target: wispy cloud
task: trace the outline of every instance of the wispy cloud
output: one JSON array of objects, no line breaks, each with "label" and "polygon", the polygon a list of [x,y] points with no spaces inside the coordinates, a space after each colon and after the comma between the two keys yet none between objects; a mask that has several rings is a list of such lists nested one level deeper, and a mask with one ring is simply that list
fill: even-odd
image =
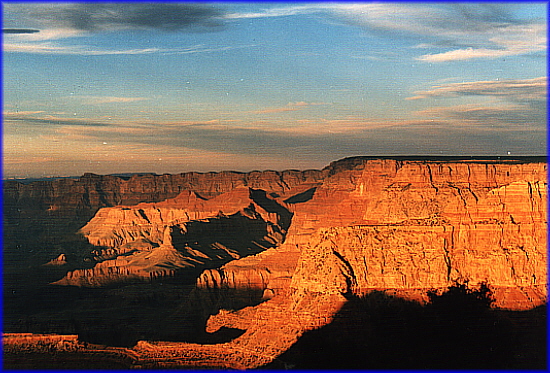
[{"label": "wispy cloud", "polygon": [[59,117],[50,115],[38,116],[32,115],[34,114],[43,113],[39,111],[34,112],[3,112],[3,121],[6,122],[12,121],[13,122],[21,122],[40,125],[61,126],[108,126],[113,124],[106,122],[102,122],[78,118],[73,118]]},{"label": "wispy cloud", "polygon": [[[204,4],[156,3],[59,3],[54,6],[41,4],[5,4],[6,9],[26,14],[28,19],[45,27],[40,33],[12,35],[19,37],[22,42],[53,40],[84,35],[88,33],[128,30],[153,30],[166,32],[215,31],[221,30],[233,20],[273,17],[285,17],[314,14],[361,28],[367,32],[393,38],[405,38],[417,43],[418,50],[429,49],[428,53],[415,57],[418,61],[432,63],[481,59],[492,59],[546,51],[546,23],[544,19],[516,19],[508,9],[508,4],[474,3],[457,4],[453,3],[414,4],[398,3],[312,3],[284,6],[266,3],[265,9],[253,12],[228,12],[220,8]],[[8,40],[6,51],[15,52],[94,55],[125,54],[144,54],[162,52],[156,48],[148,48],[113,51],[99,50],[88,48],[62,47],[48,44],[20,45]],[[182,50],[165,53],[197,53]]]},{"label": "wispy cloud", "polygon": [[79,100],[84,104],[96,105],[120,103],[128,103],[137,102],[141,101],[148,100],[148,98],[140,97],[116,97],[94,96],[73,96],[73,98]]},{"label": "wispy cloud", "polygon": [[[418,57],[417,60],[425,62],[443,62],[464,60],[480,58],[492,59],[520,55],[537,52],[545,51],[547,47],[546,29],[545,25],[538,24],[529,26],[525,25],[520,26],[512,25],[491,31],[493,32],[487,32],[487,47],[468,47],[435,54],[428,54]],[[490,36],[498,32],[498,36]]]},{"label": "wispy cloud", "polygon": [[5,39],[12,42],[18,41],[19,42],[36,42],[43,41],[56,40],[68,38],[85,36],[84,32],[80,30],[71,29],[63,28],[47,28],[49,29],[35,30],[38,31],[34,33],[30,33],[11,35],[5,35]]},{"label": "wispy cloud", "polygon": [[505,4],[478,3],[448,4],[360,3],[321,3],[278,7],[267,7],[262,11],[247,13],[233,13],[223,16],[228,19],[236,19],[276,17],[321,13],[340,19],[349,24],[363,28],[366,32],[379,34],[383,36],[416,39],[421,41],[417,46],[431,49],[438,52],[421,55],[415,59],[424,62],[444,62],[484,58],[491,59],[540,52],[546,50],[546,23],[542,20],[520,20],[513,17]]},{"label": "wispy cloud", "polygon": [[[102,127],[66,126],[55,132],[58,136],[62,135],[85,144],[106,142],[110,144],[134,144],[136,154],[143,154],[142,149],[159,146],[166,149],[166,154],[176,154],[183,149],[195,149],[200,152],[207,151],[222,154],[236,154],[254,159],[260,154],[266,157],[280,157],[282,153],[289,157],[299,159],[306,154],[308,159],[319,157],[327,161],[333,160],[347,154],[438,154],[461,154],[471,152],[471,154],[495,154],[502,146],[503,152],[512,150],[515,154],[523,148],[531,153],[544,152],[544,128],[526,125],[520,126],[492,126],[492,122],[475,126],[471,123],[453,118],[449,113],[439,112],[441,118],[395,121],[378,121],[366,118],[352,118],[341,120],[327,119],[288,127],[266,126],[265,123],[230,125],[208,124],[199,125],[167,126],[152,123],[148,126],[134,127],[130,126]],[[542,136],[539,147],[533,148],[533,137]],[[524,148],[530,143],[531,148]],[[125,153],[125,159],[130,155]],[[148,132],[152,136],[145,136]]]},{"label": "wispy cloud", "polygon": [[31,53],[32,54],[46,54],[69,55],[95,56],[106,55],[133,55],[159,53],[160,49],[156,48],[133,49],[123,50],[109,50],[91,49],[81,46],[64,46],[55,44],[50,42],[34,43],[30,43],[26,42],[22,43],[8,43],[3,44],[3,52]]},{"label": "wispy cloud", "polygon": [[51,42],[22,41],[16,42],[8,42],[3,44],[3,52],[39,54],[70,55],[90,56],[119,55],[136,55],[159,54],[172,55],[183,54],[210,53],[221,52],[230,50],[254,47],[254,45],[228,46],[224,47],[209,47],[204,45],[200,45],[184,48],[145,48],[116,50],[108,49],[97,49],[85,46],[63,45]]},{"label": "wispy cloud", "polygon": [[37,111],[4,111],[3,113],[3,117],[15,116],[24,117],[22,116],[27,116],[44,113],[44,111],[39,110]]},{"label": "wispy cloud", "polygon": [[435,86],[429,90],[415,92],[415,96],[407,98],[410,100],[418,100],[434,98],[454,98],[472,96],[490,99],[483,104],[476,104],[456,105],[445,107],[433,107],[415,112],[416,115],[431,117],[441,121],[449,121],[461,124],[473,124],[485,126],[512,125],[533,125],[541,127],[546,126],[547,107],[546,103],[547,97],[547,77],[542,77],[531,79],[515,80],[481,81],[443,84]]},{"label": "wispy cloud", "polygon": [[411,100],[424,99],[432,97],[448,97],[471,96],[488,96],[497,97],[516,102],[545,102],[547,97],[547,77],[540,77],[532,79],[508,80],[480,81],[443,84],[435,86],[429,90],[414,92],[415,96],[406,99]]},{"label": "wispy cloud", "polygon": [[286,105],[282,107],[268,108],[260,110],[253,111],[250,113],[257,114],[267,114],[287,112],[296,111],[301,110],[310,106],[327,105],[326,103],[314,102],[310,102],[301,101],[297,102],[290,102]]},{"label": "wispy cloud", "polygon": [[225,19],[247,19],[260,18],[281,17],[305,14],[316,13],[328,10],[333,8],[333,5],[313,4],[309,4],[305,5],[301,5],[268,7],[262,10],[254,12],[239,12],[227,13],[222,16]]},{"label": "wispy cloud", "polygon": [[184,54],[223,51],[231,48],[215,48],[202,46],[187,48],[164,49],[156,47],[127,49],[102,49],[90,46],[58,43],[63,39],[87,36],[100,32],[111,32],[125,30],[138,30],[168,32],[218,31],[223,29],[224,20],[220,17],[223,13],[214,6],[202,4],[162,3],[141,3],[75,3],[35,4],[30,3],[4,4],[6,11],[24,15],[25,19],[32,24],[43,26],[39,29],[32,28],[14,28],[4,29],[5,38],[3,46],[3,52],[12,52],[40,54],[76,55],[89,56],[112,55],[138,55],[158,53],[171,54]]},{"label": "wispy cloud", "polygon": [[497,58],[543,51],[546,49],[546,24],[538,20],[517,20],[507,11],[506,4],[444,4],[422,5],[386,3],[388,4],[364,4],[336,9],[337,13],[342,14],[352,22],[368,30],[427,40],[420,46],[438,50],[447,49],[447,51],[422,55],[415,59],[425,62],[444,62],[482,58]]},{"label": "wispy cloud", "polygon": [[471,104],[469,105],[459,105],[447,107],[438,107],[421,110],[415,113],[417,115],[436,118],[439,122],[449,122],[458,125],[474,125],[487,127],[496,126],[508,126],[512,125],[517,126],[537,126],[544,129],[546,125],[546,115],[545,110],[537,110],[530,106],[517,104],[510,104],[494,106],[487,106]]},{"label": "wispy cloud", "polygon": [[[511,117],[520,108],[508,107],[487,108],[470,106],[437,109],[418,114],[428,118],[388,121],[357,117],[338,119],[300,120],[289,126],[282,126],[264,121],[232,123],[214,120],[171,122],[132,123],[128,121],[108,123],[95,119],[53,118],[39,113],[16,116],[12,112],[5,124],[10,136],[5,139],[5,170],[11,175],[32,171],[41,172],[40,167],[24,161],[30,158],[45,162],[40,165],[55,173],[59,172],[77,174],[87,171],[102,173],[114,172],[111,162],[115,162],[118,172],[134,171],[177,172],[197,170],[233,169],[237,164],[239,168],[259,169],[273,168],[281,169],[316,163],[321,167],[336,159],[353,154],[371,154],[375,155],[394,154],[465,154],[490,155],[512,153],[543,154],[545,150],[545,127],[530,125],[526,119],[523,125],[511,125],[495,119],[502,115]],[[487,118],[489,108],[493,111],[493,118]],[[24,136],[26,130],[34,136]],[[39,133],[39,140],[31,140]]]}]

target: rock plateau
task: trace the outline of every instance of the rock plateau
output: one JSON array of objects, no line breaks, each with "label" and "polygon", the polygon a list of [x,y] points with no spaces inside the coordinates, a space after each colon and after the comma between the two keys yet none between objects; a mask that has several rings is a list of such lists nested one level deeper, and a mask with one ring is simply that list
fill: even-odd
[{"label": "rock plateau", "polygon": [[[216,345],[140,342],[133,350],[145,361],[156,361],[155,367],[177,366],[191,352],[202,365],[230,368],[254,368],[270,362],[286,350],[306,331],[327,324],[345,301],[347,294],[363,295],[373,290],[382,290],[405,297],[423,300],[428,290],[445,288],[456,282],[485,283],[494,291],[497,307],[519,310],[529,309],[547,302],[547,164],[544,158],[491,159],[354,157],[334,162],[322,170],[301,171],[162,175],[141,175],[125,179],[112,176],[86,175],[79,179],[26,185],[8,182],[4,190],[7,219],[14,222],[34,210],[35,217],[82,216],[89,220],[79,231],[96,249],[94,267],[69,271],[57,284],[94,287],[177,278],[197,284],[194,295],[205,308],[207,332],[213,333],[226,327],[246,330],[239,338]],[[219,356],[222,350],[232,352],[221,364]]]}]

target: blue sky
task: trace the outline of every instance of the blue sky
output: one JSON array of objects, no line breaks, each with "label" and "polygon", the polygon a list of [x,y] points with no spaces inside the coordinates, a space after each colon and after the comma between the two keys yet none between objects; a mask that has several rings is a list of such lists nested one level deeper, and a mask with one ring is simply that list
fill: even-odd
[{"label": "blue sky", "polygon": [[357,155],[537,155],[546,154],[546,3],[179,3],[3,3],[3,142],[4,177],[70,176],[90,172],[102,174],[125,172],[175,173],[193,171],[320,168],[337,159]]}]

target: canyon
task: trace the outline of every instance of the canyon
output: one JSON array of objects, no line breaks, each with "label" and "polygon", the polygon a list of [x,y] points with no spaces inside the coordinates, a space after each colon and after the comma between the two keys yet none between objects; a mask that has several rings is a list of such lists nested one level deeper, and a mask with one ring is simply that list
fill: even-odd
[{"label": "canyon", "polygon": [[[427,292],[444,289],[457,283],[490,287],[495,300],[493,307],[511,311],[527,311],[547,303],[547,162],[545,157],[353,157],[336,161],[321,170],[190,173],[175,175],[140,174],[126,177],[86,174],[79,178],[24,183],[4,181],[4,210],[5,298],[9,343],[3,345],[13,354],[49,343],[48,351],[80,355],[122,356],[118,361],[135,368],[208,367],[251,370],[274,362],[307,332],[330,324],[351,296],[364,296],[377,291],[422,303],[428,300]],[[40,286],[52,292],[108,294],[110,302],[147,302],[147,313],[162,305],[164,320],[141,320],[140,328],[155,329],[155,322],[164,325],[158,335],[138,331],[130,345],[99,349],[92,337],[89,345],[75,337],[77,321],[67,321],[69,310],[59,310],[28,316],[39,324],[55,317],[63,327],[22,330],[16,310],[10,311],[10,302],[24,305],[21,284],[17,283],[30,273],[39,273]],[[108,318],[117,308],[112,305],[99,318]],[[57,333],[57,337],[43,337],[43,333]]]}]

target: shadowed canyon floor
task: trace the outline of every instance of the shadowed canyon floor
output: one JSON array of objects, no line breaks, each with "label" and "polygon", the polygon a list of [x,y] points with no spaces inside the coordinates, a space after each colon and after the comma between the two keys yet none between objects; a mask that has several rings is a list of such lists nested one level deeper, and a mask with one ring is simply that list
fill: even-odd
[{"label": "shadowed canyon floor", "polygon": [[[392,353],[378,353],[356,365],[350,361],[325,368],[441,368],[445,363],[432,360],[442,351],[415,355],[419,336],[441,347],[440,337],[428,331],[432,317],[442,318],[430,304],[429,291],[466,283],[474,287],[487,283],[495,301],[483,317],[499,327],[490,333],[501,335],[500,345],[469,335],[455,337],[456,341],[490,351],[471,368],[539,368],[545,365],[547,249],[547,163],[544,157],[464,159],[455,157],[355,157],[334,162],[322,170],[207,173],[203,174],[108,176],[87,174],[79,178],[28,183],[4,182],[4,333],[4,354],[6,367],[30,368],[34,366],[71,367],[81,361],[88,367],[176,368],[181,367],[237,368],[313,368],[322,360],[315,351],[330,351],[322,356],[338,362],[343,352],[334,345],[338,340],[345,346],[358,337],[362,344],[354,349],[356,356],[378,344]],[[450,347],[455,353],[446,359],[447,364],[473,352]],[[498,361],[496,350],[511,358]],[[21,362],[22,353],[31,358]],[[354,332],[350,325],[360,325]]]}]

